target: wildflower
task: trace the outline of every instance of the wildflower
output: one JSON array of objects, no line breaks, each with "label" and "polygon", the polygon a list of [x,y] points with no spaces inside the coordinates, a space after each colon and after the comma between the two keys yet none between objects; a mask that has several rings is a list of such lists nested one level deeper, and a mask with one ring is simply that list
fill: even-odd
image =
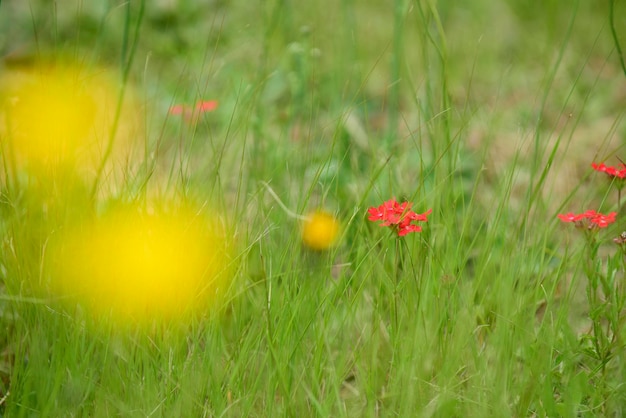
[{"label": "wildflower", "polygon": [[186,109],[186,106],[182,105],[174,105],[170,107],[169,112],[170,114],[175,115],[180,115],[184,113]]},{"label": "wildflower", "polygon": [[570,212],[566,214],[558,214],[557,217],[563,221],[566,222],[575,222],[579,221],[585,217],[584,214],[574,214]]},{"label": "wildflower", "polygon": [[216,110],[218,106],[218,102],[214,100],[210,100],[206,101],[198,101],[194,107],[189,106],[184,104],[178,104],[174,105],[169,108],[169,113],[173,115],[183,115],[184,119],[188,122],[193,124],[197,123],[199,118],[201,114],[207,113]]},{"label": "wildflower", "polygon": [[624,231],[617,237],[613,239],[614,243],[615,243],[618,245],[622,246],[626,245],[626,231]]},{"label": "wildflower", "polygon": [[616,216],[616,212],[612,212],[607,215],[604,215],[600,213],[596,213],[595,215],[590,217],[590,222],[596,225],[600,228],[604,228],[615,221]]},{"label": "wildflower", "polygon": [[[18,73],[3,73],[3,90],[0,94],[0,125],[2,141],[8,141],[16,155],[19,164],[34,167],[49,167],[70,166],[101,158],[98,151],[105,148],[102,142],[103,132],[110,132],[114,112],[112,104],[118,100],[113,93],[116,89],[116,85],[111,75],[104,69],[95,71],[79,65],[62,65],[54,66],[40,64]],[[136,128],[131,112],[125,112],[117,125],[121,131],[132,130]],[[128,95],[124,105],[129,106],[134,101]],[[125,132],[118,132],[121,136],[125,138]]]},{"label": "wildflower", "polygon": [[411,206],[409,202],[398,203],[394,198],[385,202],[381,205],[377,207],[372,207],[368,209],[368,220],[373,221],[383,221],[380,226],[388,226],[395,230],[399,236],[404,236],[412,232],[422,232],[422,227],[411,222],[427,222],[427,216],[433,211],[430,208],[426,213],[419,214],[410,210]]},{"label": "wildflower", "polygon": [[314,250],[319,251],[327,249],[334,245],[338,237],[340,229],[340,225],[337,219],[332,215],[326,212],[318,211],[307,216],[303,224],[301,236],[304,244]]},{"label": "wildflower", "polygon": [[557,217],[564,222],[573,222],[579,228],[585,227],[589,229],[598,228],[605,228],[616,220],[616,212],[612,212],[606,215],[592,210],[588,210],[581,214],[574,214],[570,212],[565,214],[558,214]]},{"label": "wildflower", "polygon": [[142,213],[139,208],[130,207],[108,213],[97,219],[77,225],[56,236],[50,245],[51,258],[46,265],[51,277],[51,290],[65,300],[79,304],[96,317],[109,317],[117,322],[145,324],[158,319],[170,321],[185,320],[191,315],[199,314],[212,306],[219,306],[230,283],[228,268],[232,255],[230,241],[217,223],[198,217],[196,210],[181,208],[175,212],[157,211],[150,215]]},{"label": "wildflower", "polygon": [[591,165],[593,169],[599,172],[603,172],[612,177],[617,177],[622,179],[626,178],[626,165],[621,163],[621,167],[607,166],[603,163],[598,164],[592,163]]},{"label": "wildflower", "polygon": [[213,111],[217,109],[218,105],[217,101],[213,100],[209,100],[211,101],[201,101],[196,104],[196,110],[200,112],[208,112]]}]

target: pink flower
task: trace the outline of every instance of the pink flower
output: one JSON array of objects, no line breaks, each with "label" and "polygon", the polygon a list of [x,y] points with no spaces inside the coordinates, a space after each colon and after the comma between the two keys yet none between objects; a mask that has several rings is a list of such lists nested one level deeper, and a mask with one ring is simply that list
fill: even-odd
[{"label": "pink flower", "polygon": [[395,230],[399,236],[404,236],[412,232],[421,232],[423,227],[411,223],[419,221],[424,222],[428,221],[427,217],[432,211],[430,208],[426,213],[419,214],[410,210],[411,204],[407,202],[398,203],[394,198],[385,202],[381,205],[377,207],[370,207],[368,210],[369,215],[367,220],[374,221],[384,221],[379,225],[382,227],[388,226]]}]

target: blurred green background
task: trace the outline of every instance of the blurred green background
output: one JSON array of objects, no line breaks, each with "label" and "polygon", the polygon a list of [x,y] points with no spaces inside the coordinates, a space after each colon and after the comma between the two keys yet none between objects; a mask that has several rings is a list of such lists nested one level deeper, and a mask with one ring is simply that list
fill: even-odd
[{"label": "blurred green background", "polygon": [[[233,234],[242,246],[237,276],[243,285],[221,323],[195,324],[192,330],[158,330],[156,339],[105,333],[85,336],[80,325],[22,294],[1,296],[6,336],[0,334],[0,376],[6,389],[14,376],[15,397],[33,408],[70,414],[81,401],[92,415],[162,413],[173,417],[191,408],[207,415],[293,413],[352,415],[421,411],[436,416],[554,414],[585,410],[590,415],[612,393],[619,411],[623,396],[621,386],[601,387],[585,374],[595,363],[583,355],[579,338],[587,314],[581,290],[563,290],[581,273],[576,250],[569,253],[555,213],[614,207],[609,185],[592,176],[591,161],[617,164],[625,154],[626,76],[615,44],[626,46],[626,0],[613,1],[385,1],[329,0],[314,1],[175,0],[131,1],[4,1],[0,6],[0,75],[6,76],[44,61],[67,61],[113,70],[139,100],[135,110],[146,131],[137,139],[138,157],[123,162],[120,178],[103,176],[102,200],[139,200],[151,195],[212,202],[231,218]],[[2,203],[2,281],[38,274],[41,249],[50,233],[48,201],[26,193],[11,197],[4,188]],[[424,232],[405,244],[381,238],[383,230],[364,221],[366,208],[391,198],[412,201],[417,212],[434,209]],[[319,255],[301,248],[297,216],[315,208],[329,209],[344,222],[345,232],[337,249]],[[201,100],[218,100],[219,107],[191,124],[169,112],[171,105],[193,105]],[[90,211],[81,186],[67,192],[67,219]],[[390,326],[396,295],[402,300],[399,331]],[[415,257],[404,271],[398,257],[402,248]],[[614,7],[614,34],[609,20],[611,3]]]}]

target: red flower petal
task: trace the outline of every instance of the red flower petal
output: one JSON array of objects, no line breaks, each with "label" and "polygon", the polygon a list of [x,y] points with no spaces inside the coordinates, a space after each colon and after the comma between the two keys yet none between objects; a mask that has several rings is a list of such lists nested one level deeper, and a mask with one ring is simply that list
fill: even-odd
[{"label": "red flower petal", "polygon": [[173,115],[180,115],[184,113],[186,109],[186,106],[182,105],[174,105],[169,108],[169,113]]},{"label": "red flower petal", "polygon": [[422,227],[411,223],[414,221],[427,221],[427,216],[433,211],[429,209],[426,213],[418,214],[410,210],[412,203],[408,202],[399,203],[394,199],[390,199],[378,207],[370,207],[368,210],[369,215],[367,220],[376,221],[382,220],[381,227],[387,226],[392,228],[397,232],[399,236],[404,236],[412,232],[418,232],[422,231]]},{"label": "red flower petal", "polygon": [[587,210],[582,214],[578,215],[582,218],[592,218],[598,215],[598,214],[599,213],[594,210]]},{"label": "red flower petal", "polygon": [[616,212],[611,212],[610,214],[604,215],[600,213],[599,213],[595,216],[591,218],[590,217],[590,222],[596,225],[600,228],[604,228],[615,221],[616,216]]},{"label": "red flower petal", "polygon": [[399,236],[404,236],[412,232],[420,232],[422,231],[422,227],[417,225],[410,224],[403,227],[399,228],[398,233]]},{"label": "red flower petal", "polygon": [[594,163],[591,164],[591,165],[593,169],[597,170],[595,171],[605,172],[606,170],[606,165],[603,163],[598,164]]},{"label": "red flower petal", "polygon": [[590,224],[592,224],[600,228],[604,228],[615,221],[617,213],[616,212],[612,212],[606,215],[605,215],[594,210],[588,210],[581,214],[575,214],[571,212],[564,214],[558,214],[557,217],[561,220],[565,222],[578,222],[584,219],[588,219]]},{"label": "red flower petal", "polygon": [[583,218],[582,217],[581,215],[576,215],[571,212],[570,212],[566,214],[558,214],[557,217],[561,220],[565,222],[574,222],[579,220]]},{"label": "red flower petal", "polygon": [[621,163],[621,167],[608,166],[603,163],[598,164],[592,163],[591,165],[594,170],[601,172],[603,172],[612,177],[618,177],[622,179],[626,178],[626,165],[622,164]]},{"label": "red flower petal", "polygon": [[426,218],[432,213],[432,209],[429,209],[429,210],[421,214],[419,214],[413,213],[412,219],[418,221],[425,221],[429,220]]},{"label": "red flower petal", "polygon": [[383,212],[378,208],[376,207],[372,207],[368,209],[368,213],[371,215],[368,218],[368,220],[373,221],[381,220],[385,217],[384,216]]},{"label": "red flower petal", "polygon": [[218,106],[218,102],[214,100],[211,100],[207,101],[202,101],[198,102],[195,109],[201,112],[207,112],[214,111]]}]

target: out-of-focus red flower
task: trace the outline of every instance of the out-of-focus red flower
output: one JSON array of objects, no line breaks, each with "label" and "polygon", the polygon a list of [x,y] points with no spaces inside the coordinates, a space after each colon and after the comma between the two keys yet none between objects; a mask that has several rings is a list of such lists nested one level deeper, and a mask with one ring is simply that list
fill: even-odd
[{"label": "out-of-focus red flower", "polygon": [[179,115],[183,114],[186,109],[187,108],[183,105],[174,105],[170,107],[169,112],[170,114],[175,115]]},{"label": "out-of-focus red flower", "polygon": [[367,220],[374,221],[384,221],[379,225],[383,227],[388,226],[395,230],[399,236],[404,236],[412,232],[422,232],[422,227],[411,222],[427,222],[427,216],[433,211],[430,208],[426,213],[419,214],[410,210],[411,204],[407,202],[398,203],[394,198],[385,202],[381,205],[377,207],[370,207],[368,210],[369,215]]},{"label": "out-of-focus red flower", "polygon": [[206,101],[198,101],[194,107],[184,104],[178,104],[174,105],[169,108],[169,113],[173,115],[183,115],[186,122],[193,123],[197,123],[199,118],[202,114],[214,111],[218,108],[218,102],[215,100],[210,100]]},{"label": "out-of-focus red flower", "polygon": [[589,229],[596,228],[605,228],[610,224],[615,222],[617,213],[616,212],[612,212],[606,215],[592,210],[588,210],[581,214],[575,214],[570,212],[565,214],[558,214],[557,217],[564,222],[573,222],[578,227],[586,227]]},{"label": "out-of-focus red flower", "polygon": [[211,101],[201,101],[196,104],[196,110],[200,111],[201,112],[208,112],[216,110],[218,106],[218,102],[214,100],[209,100]]},{"label": "out-of-focus red flower", "polygon": [[608,166],[603,163],[598,164],[592,163],[591,165],[594,170],[605,173],[611,177],[617,177],[621,179],[626,178],[626,165],[622,164],[620,165],[621,167]]}]

